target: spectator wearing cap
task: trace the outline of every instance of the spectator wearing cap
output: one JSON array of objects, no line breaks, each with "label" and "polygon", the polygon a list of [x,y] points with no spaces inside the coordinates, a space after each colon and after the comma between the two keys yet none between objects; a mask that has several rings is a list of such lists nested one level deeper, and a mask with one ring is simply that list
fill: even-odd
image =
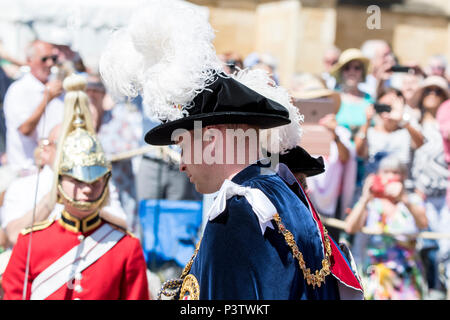
[{"label": "spectator wearing cap", "polygon": [[31,71],[11,84],[6,94],[4,102],[4,110],[7,130],[6,137],[6,152],[9,163],[20,168],[27,167],[34,164],[33,153],[38,144],[39,139],[47,136],[51,128],[62,121],[63,117],[64,107],[63,101],[59,98],[62,92],[62,85],[60,80],[49,80],[51,69],[57,61],[57,57],[54,53],[54,48],[51,44],[38,40],[31,43],[27,49],[27,62]]}]

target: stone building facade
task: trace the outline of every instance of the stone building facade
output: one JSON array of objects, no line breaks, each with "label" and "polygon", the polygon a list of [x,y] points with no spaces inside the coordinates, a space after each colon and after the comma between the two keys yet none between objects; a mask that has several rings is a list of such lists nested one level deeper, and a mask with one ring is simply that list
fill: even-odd
[{"label": "stone building facade", "polygon": [[189,2],[209,7],[210,21],[216,32],[215,46],[218,52],[234,51],[244,57],[252,52],[267,52],[275,56],[279,63],[278,70],[282,84],[286,82],[293,73],[303,71],[317,73],[322,70],[322,57],[325,50],[334,44],[342,50],[352,47],[360,47],[366,39],[384,39],[390,43],[399,59],[403,63],[416,62],[423,66],[432,54],[443,54],[450,60],[450,1],[443,0],[278,0],[191,0]]}]

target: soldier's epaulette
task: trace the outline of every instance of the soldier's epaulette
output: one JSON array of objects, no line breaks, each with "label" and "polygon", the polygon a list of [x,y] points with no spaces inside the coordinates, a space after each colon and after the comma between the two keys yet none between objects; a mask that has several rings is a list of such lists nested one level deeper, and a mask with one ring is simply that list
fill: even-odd
[{"label": "soldier's epaulette", "polygon": [[55,221],[51,219],[49,220],[45,220],[41,222],[36,223],[32,226],[27,228],[24,228],[21,232],[22,235],[25,235],[31,232],[42,230],[50,226],[50,225]]},{"label": "soldier's epaulette", "polygon": [[131,236],[131,237],[138,238],[135,235],[126,228],[117,224],[111,222],[103,217],[101,218],[110,225],[117,230],[121,231]]}]

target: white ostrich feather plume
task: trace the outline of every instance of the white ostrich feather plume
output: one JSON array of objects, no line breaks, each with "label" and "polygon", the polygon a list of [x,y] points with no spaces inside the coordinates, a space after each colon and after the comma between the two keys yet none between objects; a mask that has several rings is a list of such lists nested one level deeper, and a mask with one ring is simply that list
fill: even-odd
[{"label": "white ostrich feather plume", "polygon": [[99,67],[101,75],[111,94],[116,97],[136,97],[139,93],[144,98],[144,111],[151,119],[163,121],[172,121],[183,117],[188,114],[189,105],[195,96],[203,90],[222,69],[222,65],[212,44],[214,33],[205,15],[191,4],[176,0],[154,0],[149,2],[147,6],[140,8],[132,17],[128,26],[118,30],[113,33],[100,60]]},{"label": "white ostrich feather plume", "polygon": [[[105,50],[100,58],[99,69],[108,91],[116,98],[143,96],[144,113],[150,118],[157,121],[173,121],[186,116],[195,96],[207,88],[223,72],[223,68],[212,44],[214,32],[203,12],[192,5],[178,0],[152,0],[145,7],[141,7],[131,18],[129,25],[113,32]],[[302,133],[300,123],[304,120],[297,108],[292,104],[287,90],[276,85],[265,71],[244,69],[231,76],[239,82],[266,97],[283,105],[289,112],[291,124],[261,131],[262,147],[272,153],[282,153],[298,144]]]}]

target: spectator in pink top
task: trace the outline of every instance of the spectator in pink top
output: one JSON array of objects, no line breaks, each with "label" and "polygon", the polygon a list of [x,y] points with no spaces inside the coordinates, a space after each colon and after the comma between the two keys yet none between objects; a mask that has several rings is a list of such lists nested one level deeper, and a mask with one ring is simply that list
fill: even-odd
[{"label": "spectator in pink top", "polygon": [[[450,172],[450,98],[441,104],[436,115],[436,120],[438,121],[443,140],[444,157]],[[440,259],[444,272],[444,278],[446,282],[447,294],[447,298],[450,299],[450,239],[444,239],[439,241],[440,251]],[[443,211],[440,224],[442,232],[448,232],[450,224],[450,176],[447,183],[446,202],[446,206]]]},{"label": "spectator in pink top", "polygon": [[[439,124],[441,134],[443,138],[444,150],[445,159],[450,168],[450,99],[449,99],[442,103],[437,112],[436,118]],[[447,190],[447,206],[450,207],[450,188],[448,185]]]}]

